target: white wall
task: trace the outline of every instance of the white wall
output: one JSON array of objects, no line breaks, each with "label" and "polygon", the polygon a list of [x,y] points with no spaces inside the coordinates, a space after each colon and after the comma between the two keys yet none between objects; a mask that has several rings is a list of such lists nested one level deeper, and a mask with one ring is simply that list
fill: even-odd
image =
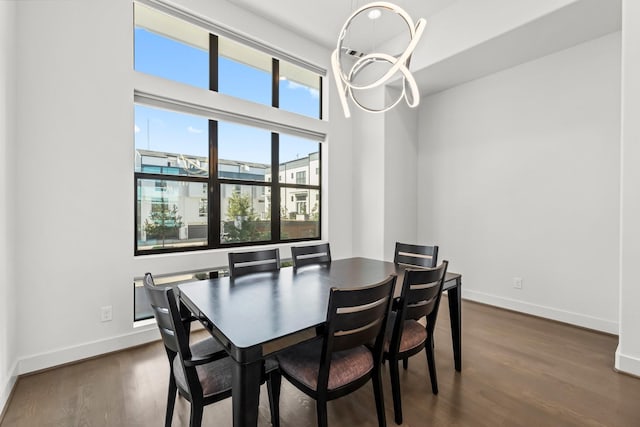
[{"label": "white wall", "polygon": [[637,25],[640,15],[640,4],[633,0],[623,0],[622,52],[622,173],[621,177],[622,187],[621,220],[621,252],[620,309],[620,340],[616,355],[616,368],[640,376],[640,311],[638,307],[640,299],[640,265],[637,261],[640,257],[640,170],[640,123],[638,119],[640,115],[640,29]]},{"label": "white wall", "polygon": [[[354,153],[352,182],[354,198],[353,217],[353,256],[392,260],[396,241],[401,241],[426,244],[429,242],[418,242],[416,234],[416,184],[417,124],[417,109],[411,109],[402,102],[397,106],[384,114],[363,112],[352,103],[353,137]],[[373,89],[366,98],[360,93],[358,99],[365,100],[365,105],[375,109],[379,109],[394,102],[399,94],[397,88],[381,88]]]},{"label": "white wall", "polygon": [[[82,0],[56,2],[33,1],[18,3],[19,94],[17,125],[20,130],[15,163],[23,166],[16,171],[17,211],[16,267],[19,272],[16,282],[21,304],[15,325],[19,339],[17,352],[22,373],[133,345],[158,337],[155,326],[133,328],[132,279],[149,271],[158,274],[204,268],[226,264],[226,252],[221,250],[169,255],[133,257],[133,132],[132,9],[130,2],[105,0],[87,2]],[[328,136],[328,159],[341,169],[333,177],[334,165],[325,173],[328,214],[323,217],[324,231],[334,247],[337,257],[351,255],[351,191],[345,183],[350,175],[342,169],[351,162],[350,124],[339,120]],[[222,0],[182,0],[186,8],[323,66],[328,66],[329,52]],[[100,306],[113,305],[113,322],[100,323]]]},{"label": "white wall", "polygon": [[15,74],[13,65],[15,57],[15,25],[16,13],[15,2],[0,2],[0,68],[0,412],[1,414],[16,378],[16,336],[14,327],[17,303],[13,273],[12,238],[12,228],[14,196],[13,187],[15,181],[11,178],[12,164],[12,144],[15,137],[15,129],[13,125],[13,114],[15,103]]},{"label": "white wall", "polygon": [[[418,140],[418,108],[410,108],[402,101],[398,106],[386,113],[384,119],[384,165],[385,169],[384,190],[384,221],[382,229],[384,233],[384,259],[393,260],[396,242],[423,244],[433,244],[429,241],[419,241],[417,234],[417,182],[416,178],[417,170]],[[387,93],[388,101],[395,101],[399,95],[399,91],[395,89],[388,89]]]},{"label": "white wall", "polygon": [[[451,260],[450,270],[463,273],[463,295],[468,298],[612,333],[618,330],[618,305],[620,130],[620,32],[609,35],[454,88],[423,99],[419,117],[418,192],[419,239],[440,243],[442,259]],[[519,291],[512,286],[513,277],[523,278],[523,288]]]},{"label": "white wall", "polygon": [[[384,234],[380,232],[384,228],[385,178],[384,140],[385,132],[385,115],[367,113],[351,104],[352,135],[353,147],[353,160],[351,184],[353,188],[353,215],[352,219],[353,237],[353,255],[379,259],[383,257],[384,249]],[[364,94],[362,99],[370,105],[378,105],[379,101],[384,100],[385,92],[381,87]]]},{"label": "white wall", "polygon": [[327,238],[331,245],[332,257],[336,259],[350,257],[353,253],[353,230],[352,219],[354,215],[354,188],[351,184],[353,179],[353,164],[354,158],[353,147],[354,143],[352,129],[352,120],[344,118],[332,73],[328,72],[327,77],[324,81],[329,91],[328,115],[330,124],[330,134],[323,150],[323,159],[327,159],[329,167],[329,174],[323,176],[323,188],[328,189],[323,195],[328,213],[328,218],[331,222],[323,220],[323,230],[328,228]]},{"label": "white wall", "polygon": [[[133,232],[132,137],[133,121],[131,4],[127,2],[33,1],[20,3],[18,9],[19,93],[17,126],[20,130],[16,163],[24,166],[16,170],[18,227],[16,249],[20,310],[17,322],[21,373],[45,367],[106,350],[121,343],[111,338],[132,333]],[[99,307],[113,304],[113,322],[100,324]],[[91,349],[81,347],[87,343],[94,343]]]}]

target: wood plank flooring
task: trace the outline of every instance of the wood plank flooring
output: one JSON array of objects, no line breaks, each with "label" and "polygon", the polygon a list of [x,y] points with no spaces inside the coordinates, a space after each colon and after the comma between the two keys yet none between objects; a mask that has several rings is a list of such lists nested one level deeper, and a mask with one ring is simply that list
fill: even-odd
[{"label": "wood plank flooring", "polygon": [[[408,371],[401,372],[405,426],[605,426],[640,427],[640,379],[617,373],[612,370],[617,337],[465,301],[463,305],[463,369],[461,374],[454,371],[446,300],[436,330],[436,359],[440,392],[437,396],[431,394],[425,355],[411,357]],[[62,426],[161,426],[164,422],[168,366],[163,348],[159,342],[19,378],[0,427]],[[354,394],[329,403],[329,425],[377,427],[372,390],[369,383]],[[315,403],[284,380],[281,401],[281,426],[286,427],[316,426]],[[232,426],[231,399],[205,407],[203,425]],[[189,403],[178,398],[172,426],[188,426]],[[383,379],[388,425],[394,425],[388,369]],[[263,385],[260,406],[260,426],[271,425],[266,390]],[[194,333],[201,338],[206,332]]]}]

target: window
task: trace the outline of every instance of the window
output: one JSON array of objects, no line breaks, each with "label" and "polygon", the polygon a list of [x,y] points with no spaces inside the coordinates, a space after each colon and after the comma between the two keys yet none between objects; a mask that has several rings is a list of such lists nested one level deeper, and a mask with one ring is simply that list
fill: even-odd
[{"label": "window", "polygon": [[136,180],[137,246],[138,251],[150,251],[160,249],[174,249],[207,246],[207,223],[200,215],[200,195],[207,184],[179,180],[167,177],[166,179],[160,178],[149,179],[138,176]]},{"label": "window", "polygon": [[306,184],[306,171],[302,170],[304,171],[300,171],[296,172],[296,184]]},{"label": "window", "polygon": [[280,135],[279,154],[280,163],[278,168],[288,177],[287,171],[291,171],[291,181],[284,183],[281,189],[281,239],[304,239],[319,235],[320,206],[319,202],[320,188],[320,176],[312,176],[309,172],[320,166],[320,143],[313,141],[284,134]]},{"label": "window", "polygon": [[[300,135],[293,136],[265,121],[251,120],[228,113],[220,120],[205,107],[192,109],[193,101],[162,93],[152,96],[136,93],[134,110],[135,118],[135,216],[136,226],[135,255],[315,239],[320,239],[321,186],[321,142],[312,131],[308,135],[298,126],[292,126]],[[321,98],[322,76],[288,60],[280,60],[268,53],[139,3],[135,3],[134,64],[139,76],[150,75],[189,85],[203,91],[213,91],[255,103],[321,119]],[[176,89],[167,81],[167,92]]]},{"label": "window", "polygon": [[[205,30],[141,4],[135,4],[134,55],[134,70],[188,84],[205,89],[209,89],[209,34]],[[184,67],[187,62],[190,67]]]},{"label": "window", "polygon": [[218,37],[218,92],[266,105],[272,106],[272,59],[269,55],[222,37]]},{"label": "window", "polygon": [[144,106],[136,105],[134,109],[136,126],[134,132],[135,149],[136,211],[136,252],[172,250],[207,247],[208,243],[206,204],[201,201],[207,195],[208,173],[208,138],[205,132],[209,122],[203,118]]},{"label": "window", "polygon": [[319,100],[321,87],[321,80],[318,75],[308,70],[285,61],[281,61],[279,65],[279,107],[285,110],[294,112],[316,118],[320,117],[320,104]]},{"label": "window", "polygon": [[317,190],[297,188],[282,188],[281,204],[282,220],[281,237],[283,240],[312,238],[318,235],[319,231],[319,205],[316,200]]},{"label": "window", "polygon": [[208,212],[208,199],[206,198],[201,198],[199,204],[199,209],[198,213],[200,217],[206,217]]},{"label": "window", "polygon": [[220,212],[221,226],[220,243],[246,243],[266,241],[271,241],[271,215],[269,205],[266,200],[266,186],[243,185],[238,187],[227,184],[222,184],[220,194]]}]

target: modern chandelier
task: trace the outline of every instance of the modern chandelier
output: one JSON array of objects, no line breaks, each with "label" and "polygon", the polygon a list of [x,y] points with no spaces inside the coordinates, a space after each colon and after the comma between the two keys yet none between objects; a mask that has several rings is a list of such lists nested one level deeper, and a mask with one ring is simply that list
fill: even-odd
[{"label": "modern chandelier", "polygon": [[[353,12],[346,21],[339,35],[336,48],[331,56],[332,67],[340,99],[345,116],[349,118],[351,114],[348,102],[348,97],[360,108],[365,111],[375,113],[385,112],[396,106],[404,98],[410,108],[416,107],[419,103],[420,98],[416,80],[408,69],[411,56],[423,33],[426,25],[426,19],[420,18],[416,24],[405,10],[394,4],[380,1],[368,3]],[[348,52],[353,55],[352,51],[343,45],[348,29],[357,16],[366,13],[372,20],[380,16],[382,10],[387,10],[400,16],[405,22],[409,31],[410,40],[403,53],[394,56],[383,52],[363,54],[359,53],[353,57],[359,57],[347,72],[343,69],[341,58],[341,52]],[[402,91],[396,100],[389,105],[382,108],[376,108],[368,107],[354,96],[354,91],[373,89],[386,83],[398,72],[402,74]],[[390,67],[383,75],[370,82],[355,84],[355,78],[369,66],[380,62],[386,62]]]}]

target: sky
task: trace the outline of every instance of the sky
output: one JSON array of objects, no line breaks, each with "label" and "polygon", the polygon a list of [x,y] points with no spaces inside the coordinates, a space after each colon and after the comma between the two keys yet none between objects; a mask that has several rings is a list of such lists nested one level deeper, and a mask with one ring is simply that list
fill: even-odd
[{"label": "sky", "polygon": [[[207,157],[208,153],[208,118],[179,113],[135,104],[135,148]],[[140,28],[136,28],[134,61],[136,70],[205,89],[209,87],[208,52],[155,34]],[[271,159],[270,149],[271,137],[268,130],[219,121],[219,157],[223,159],[269,164]],[[271,77],[268,73],[225,58],[219,58],[219,92],[271,106]],[[281,80],[280,101],[281,108],[313,117],[318,117],[319,101],[317,90],[286,80]],[[280,162],[291,160],[318,151],[318,142],[281,134],[280,139]]]}]

